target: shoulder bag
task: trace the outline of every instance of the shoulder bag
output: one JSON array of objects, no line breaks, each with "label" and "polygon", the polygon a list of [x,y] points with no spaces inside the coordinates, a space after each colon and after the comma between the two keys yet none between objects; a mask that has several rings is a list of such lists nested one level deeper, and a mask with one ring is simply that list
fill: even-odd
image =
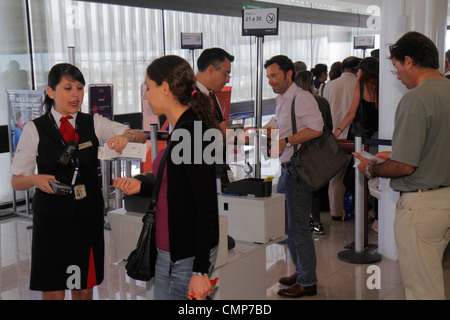
[{"label": "shoulder bag", "polygon": [[[341,170],[347,165],[348,160],[346,155],[331,131],[324,126],[322,135],[309,141],[302,143],[300,148],[294,145],[294,153],[290,160],[291,166],[300,179],[302,179],[309,187],[310,191],[316,191],[324,186]],[[291,111],[291,117],[293,134],[297,133],[296,117],[295,112],[295,97],[292,102]]]},{"label": "shoulder bag", "polygon": [[128,258],[125,267],[127,271],[127,275],[136,280],[149,281],[154,277],[157,252],[155,240],[155,210],[158,199],[160,187],[167,155],[169,151],[169,146],[168,144],[162,157],[160,165],[159,165],[151,200],[146,213],[142,219],[143,223],[142,229],[137,244],[136,249],[131,252]]}]

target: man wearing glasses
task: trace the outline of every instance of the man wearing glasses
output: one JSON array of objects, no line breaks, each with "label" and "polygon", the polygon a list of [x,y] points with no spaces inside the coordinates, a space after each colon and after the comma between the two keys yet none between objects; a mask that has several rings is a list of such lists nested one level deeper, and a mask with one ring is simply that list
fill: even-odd
[{"label": "man wearing glasses", "polygon": [[433,42],[422,34],[415,32],[409,32],[399,39],[396,44],[390,47],[391,59],[394,67],[391,72],[410,90],[402,98],[396,110],[395,125],[392,142],[392,153],[377,154],[386,161],[379,164],[374,164],[357,154],[356,157],[361,160],[358,170],[370,179],[374,177],[391,178],[390,184],[392,189],[400,192],[400,198],[397,204],[394,226],[400,267],[405,293],[407,299],[446,299],[445,294],[442,262],[443,254],[450,239],[450,91],[450,83],[439,71],[439,53]]},{"label": "man wearing glasses", "polygon": [[210,95],[213,103],[213,111],[218,122],[218,126],[225,138],[226,134],[226,129],[229,129],[226,119],[224,119],[221,107],[217,98],[214,94],[214,92],[220,92],[225,85],[230,82],[231,64],[234,60],[234,56],[228,53],[224,50],[220,48],[209,48],[202,52],[197,61],[198,71],[196,75],[197,81],[197,85],[202,92]]},{"label": "man wearing glasses", "polygon": [[222,109],[218,100],[214,93],[216,92],[220,92],[225,85],[230,82],[231,64],[234,60],[234,56],[222,49],[217,47],[206,49],[202,52],[197,61],[197,65],[198,71],[196,75],[197,81],[197,87],[204,93],[211,97],[212,105],[211,111],[217,120],[218,126],[224,138],[224,162],[221,164],[216,164],[216,177],[221,180],[222,185],[230,182],[227,174],[232,170],[226,162],[226,130],[230,129],[226,120],[223,115]]}]

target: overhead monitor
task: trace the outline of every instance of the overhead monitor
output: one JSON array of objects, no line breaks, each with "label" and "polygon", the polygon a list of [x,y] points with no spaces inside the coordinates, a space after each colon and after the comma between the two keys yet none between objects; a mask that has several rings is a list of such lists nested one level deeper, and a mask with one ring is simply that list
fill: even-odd
[{"label": "overhead monitor", "polygon": [[242,12],[242,36],[257,36],[274,35],[278,35],[279,15],[279,8],[259,8],[257,9],[244,9]]}]

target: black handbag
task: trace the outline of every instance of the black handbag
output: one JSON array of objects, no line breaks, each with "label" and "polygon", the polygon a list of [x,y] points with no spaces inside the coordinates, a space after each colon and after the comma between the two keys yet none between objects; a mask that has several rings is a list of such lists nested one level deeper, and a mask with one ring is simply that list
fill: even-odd
[{"label": "black handbag", "polygon": [[160,187],[169,146],[167,146],[160,163],[154,186],[151,200],[146,213],[142,220],[143,224],[136,248],[132,251],[127,259],[125,267],[127,275],[134,279],[144,281],[149,281],[154,277],[157,252],[155,240],[155,210],[158,199]]},{"label": "black handbag", "polygon": [[[324,186],[340,171],[347,165],[348,160],[346,155],[331,131],[324,126],[322,135],[309,141],[302,143],[300,148],[294,145],[294,153],[290,159],[290,163],[295,172],[308,186],[311,191],[316,191]],[[295,97],[292,102],[291,113],[292,126],[293,134],[297,133],[297,129],[295,111]]]}]

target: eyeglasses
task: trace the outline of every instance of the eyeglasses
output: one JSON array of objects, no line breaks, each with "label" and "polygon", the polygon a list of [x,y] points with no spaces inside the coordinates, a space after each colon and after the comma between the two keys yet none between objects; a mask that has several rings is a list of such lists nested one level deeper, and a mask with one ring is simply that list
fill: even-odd
[{"label": "eyeglasses", "polygon": [[224,71],[221,67],[217,66],[215,66],[217,70],[218,69],[224,73],[227,77],[232,77],[230,76],[231,72],[232,71],[225,72],[227,71]]},{"label": "eyeglasses", "polygon": [[389,51],[392,55],[392,51],[399,47],[399,45],[392,45],[390,46],[389,47]]},{"label": "eyeglasses", "polygon": [[391,71],[394,75],[398,75],[397,65],[398,66],[400,62],[399,60]]}]

